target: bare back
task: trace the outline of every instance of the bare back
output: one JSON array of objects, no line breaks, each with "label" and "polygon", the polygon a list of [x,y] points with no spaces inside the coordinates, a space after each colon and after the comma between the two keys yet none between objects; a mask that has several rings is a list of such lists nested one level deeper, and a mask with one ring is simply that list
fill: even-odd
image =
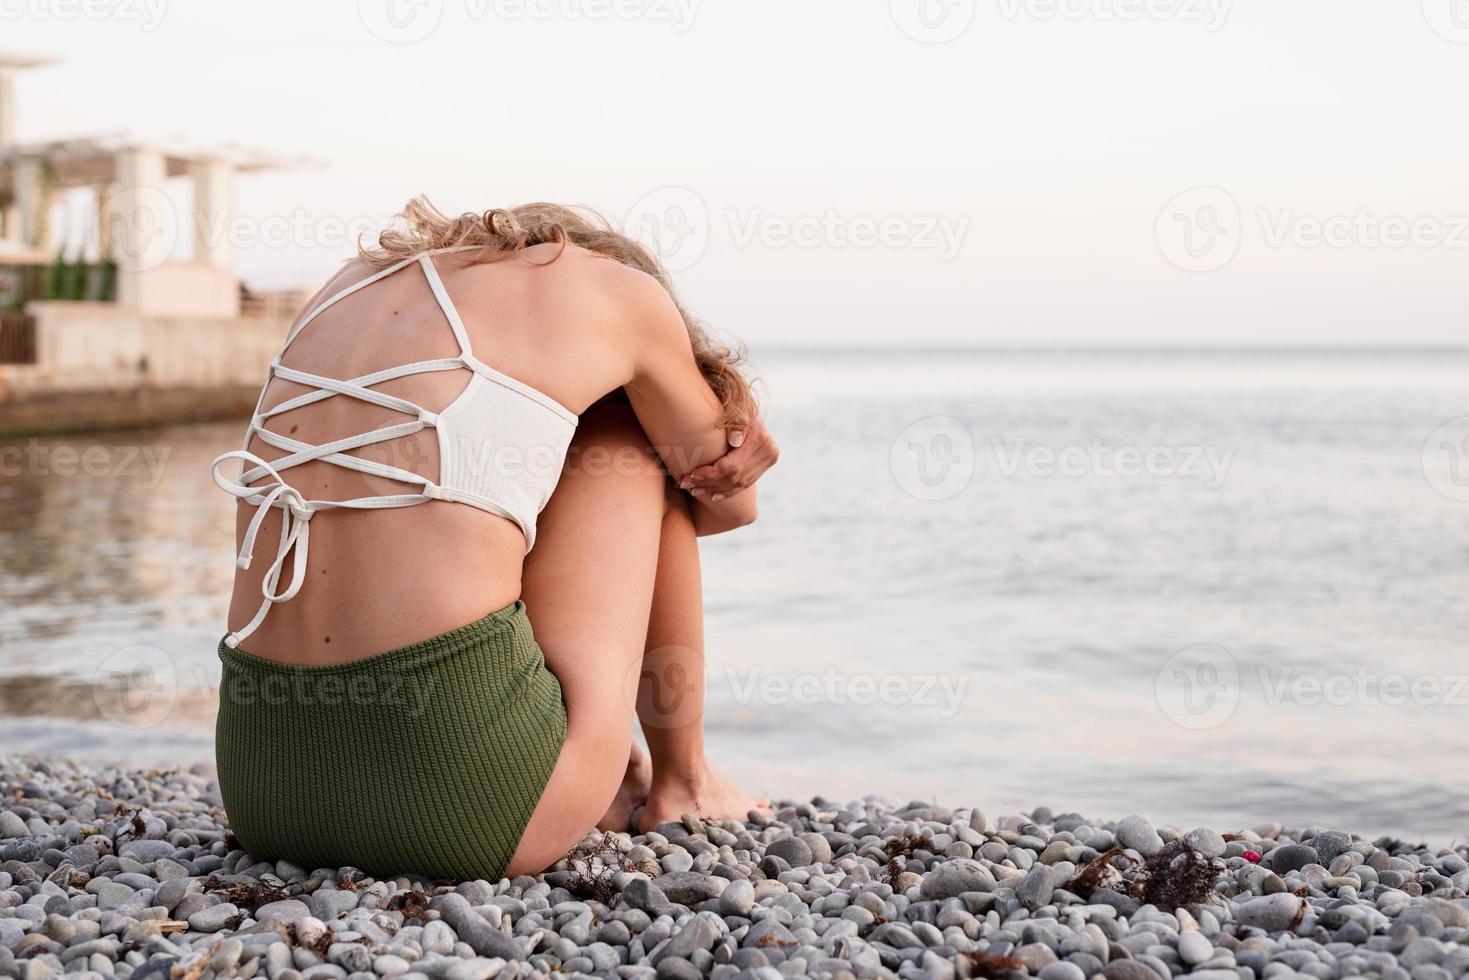
[{"label": "bare back", "polygon": [[[299,595],[276,606],[249,640],[248,649],[257,655],[304,665],[346,662],[445,632],[506,606],[520,595],[526,540],[519,526],[506,518],[458,503],[435,500],[395,510],[328,510],[312,522],[309,566]],[[472,262],[458,254],[436,256],[433,261],[481,361],[550,397],[575,415],[634,378],[638,345],[627,333],[626,269],[607,259],[573,248],[541,245],[493,262]],[[333,304],[304,328],[281,357],[283,367],[346,380],[411,362],[456,355],[456,338],[425,277],[413,265]],[[395,410],[347,397],[332,397],[268,418],[265,429],[313,445],[403,421]],[[312,460],[291,470],[291,484],[307,496],[328,500],[403,493],[414,488],[398,481]],[[438,443],[432,430],[353,450],[351,454],[436,480],[440,467]],[[469,382],[469,370],[449,370],[389,380],[373,387],[437,413],[453,402]],[[237,572],[229,619],[232,629],[249,619],[260,599],[266,561]],[[312,390],[293,381],[273,377],[263,396],[264,411]],[[361,261],[350,263],[321,290],[324,298],[375,272]],[[287,454],[255,437],[246,448],[268,462]],[[282,515],[272,511],[259,531],[262,542],[278,539]],[[243,536],[254,509],[241,503],[237,520],[237,543]]]}]

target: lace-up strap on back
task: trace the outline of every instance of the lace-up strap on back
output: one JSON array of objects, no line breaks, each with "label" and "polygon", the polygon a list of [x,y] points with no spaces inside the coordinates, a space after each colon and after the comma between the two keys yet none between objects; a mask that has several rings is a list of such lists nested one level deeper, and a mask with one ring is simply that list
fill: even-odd
[{"label": "lace-up strap on back", "polygon": [[[314,308],[289,334],[281,351],[271,363],[241,449],[218,456],[210,471],[220,488],[256,508],[242,541],[236,566],[249,569],[258,531],[272,507],[282,511],[282,526],[276,555],[262,582],[262,605],[247,626],[226,636],[225,643],[233,649],[260,626],[272,605],[293,598],[303,586],[308,559],[310,520],[319,511],[337,508],[380,509],[413,506],[432,500],[465,503],[517,523],[531,547],[536,516],[554,489],[577,416],[545,394],[486,365],[473,354],[467,330],[433,262],[434,255],[463,249],[451,248],[425,252],[384,269],[336,293]],[[459,348],[459,355],[394,366],[345,381],[283,366],[281,361],[291,344],[319,315],[341,300],[414,264],[418,263]],[[264,428],[267,419],[338,396],[345,396],[407,415],[410,420],[314,445]],[[340,501],[308,499],[286,481],[281,472],[314,460],[419,487],[415,492],[354,498]],[[429,427],[438,428],[441,469],[439,484],[418,473],[348,454],[352,450],[409,436]],[[376,385],[414,375],[466,369],[472,373],[468,386],[447,408],[437,414],[411,401],[374,390]],[[497,444],[521,454],[550,448],[553,458],[547,469],[500,472],[500,461],[481,452]],[[316,389],[286,400],[268,410],[262,408],[271,379],[278,378]],[[269,462],[248,449],[252,437],[287,454]],[[236,458],[242,462],[238,478],[224,476],[221,465]],[[290,584],[282,591],[279,582],[288,558],[293,562]],[[446,439],[444,428],[451,423],[464,429],[457,439]],[[505,402],[507,392],[522,398]],[[499,386],[486,394],[485,383]]]}]

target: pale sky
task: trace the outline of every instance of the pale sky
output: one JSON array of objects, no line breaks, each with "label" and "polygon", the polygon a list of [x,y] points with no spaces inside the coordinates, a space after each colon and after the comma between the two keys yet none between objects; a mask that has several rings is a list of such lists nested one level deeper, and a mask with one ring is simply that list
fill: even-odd
[{"label": "pale sky", "polygon": [[[916,0],[807,3],[773,0],[252,0],[0,0],[0,47],[65,59],[17,82],[20,139],[117,132],[205,145],[231,142],[316,163],[237,181],[238,269],[259,286],[316,285],[351,249],[340,228],[380,222],[419,191],[449,210],[479,210],[537,199],[586,204],[660,234],[682,295],[699,316],[756,344],[1463,344],[1469,301],[1469,3],[1464,0]],[[261,242],[256,222],[286,234]]]}]

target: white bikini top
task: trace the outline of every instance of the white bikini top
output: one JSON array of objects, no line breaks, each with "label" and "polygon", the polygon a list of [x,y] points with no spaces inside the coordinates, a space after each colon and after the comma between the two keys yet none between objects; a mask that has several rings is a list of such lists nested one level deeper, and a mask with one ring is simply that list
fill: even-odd
[{"label": "white bikini top", "polygon": [[[316,512],[333,508],[372,509],[407,507],[438,499],[466,504],[511,520],[523,530],[528,552],[534,543],[536,520],[557,484],[578,416],[545,394],[486,365],[474,356],[466,329],[441,280],[431,256],[462,249],[450,248],[426,252],[384,269],[326,299],[299,323],[272,361],[241,450],[222,454],[212,463],[212,477],[223,490],[257,508],[246,530],[236,564],[241,570],[250,567],[256,535],[272,506],[283,511],[278,553],[262,582],[263,604],[245,628],[227,635],[224,642],[232,649],[257,629],[273,604],[293,599],[303,585],[308,558],[310,520]],[[338,301],[415,263],[421,268],[460,348],[457,356],[403,364],[345,381],[284,367],[280,361],[292,342],[318,315]],[[403,413],[408,421],[314,445],[265,429],[266,419],[341,394]],[[282,478],[282,471],[317,459],[360,472],[420,486],[417,492],[334,501],[309,499]],[[440,469],[438,482],[404,469],[347,454],[350,450],[407,436],[428,427],[437,431]],[[437,414],[409,401],[372,390],[377,384],[411,375],[465,369],[472,372],[468,384],[453,402]],[[261,411],[272,376],[318,389]],[[252,436],[289,454],[270,462],[248,451]],[[221,474],[221,465],[232,458],[242,460],[239,478],[231,479]],[[285,562],[294,550],[290,583],[283,592],[278,589]]]}]

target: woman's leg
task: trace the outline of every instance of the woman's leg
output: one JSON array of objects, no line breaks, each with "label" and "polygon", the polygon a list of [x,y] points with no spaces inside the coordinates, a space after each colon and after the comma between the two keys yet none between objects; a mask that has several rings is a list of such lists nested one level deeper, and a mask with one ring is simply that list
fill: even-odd
[{"label": "woman's leg", "polygon": [[[648,794],[645,825],[693,811],[719,816],[741,816],[754,804],[702,761],[703,679],[702,597],[699,588],[697,542],[685,499],[662,472],[633,413],[625,404],[598,406],[582,417],[569,466],[539,522],[537,545],[527,560],[522,592],[537,639],[562,687],[568,715],[568,734],[561,756],[512,862],[510,873],[535,872],[554,862],[596,824],[625,828],[632,808]],[[631,738],[635,705],[654,753],[654,771]],[[659,704],[638,693],[676,681],[680,697]],[[651,651],[650,671],[644,671],[644,651]]]},{"label": "woman's leg", "polygon": [[509,874],[538,872],[558,859],[596,824],[611,804],[623,780],[630,757],[637,674],[645,644],[664,511],[666,475],[644,452],[647,440],[627,405],[596,406],[581,418],[566,471],[538,522],[537,542],[526,561],[521,593],[537,640],[561,685],[568,718],[566,742],[509,867]]},{"label": "woman's leg", "polygon": [[651,757],[651,782],[638,828],[646,831],[667,820],[678,820],[683,813],[742,819],[750,809],[764,807],[766,803],[746,795],[706,761],[703,735],[705,676],[703,605],[698,545],[687,496],[667,480],[667,504],[660,531],[659,548],[646,641],[638,686],[637,714]]}]

